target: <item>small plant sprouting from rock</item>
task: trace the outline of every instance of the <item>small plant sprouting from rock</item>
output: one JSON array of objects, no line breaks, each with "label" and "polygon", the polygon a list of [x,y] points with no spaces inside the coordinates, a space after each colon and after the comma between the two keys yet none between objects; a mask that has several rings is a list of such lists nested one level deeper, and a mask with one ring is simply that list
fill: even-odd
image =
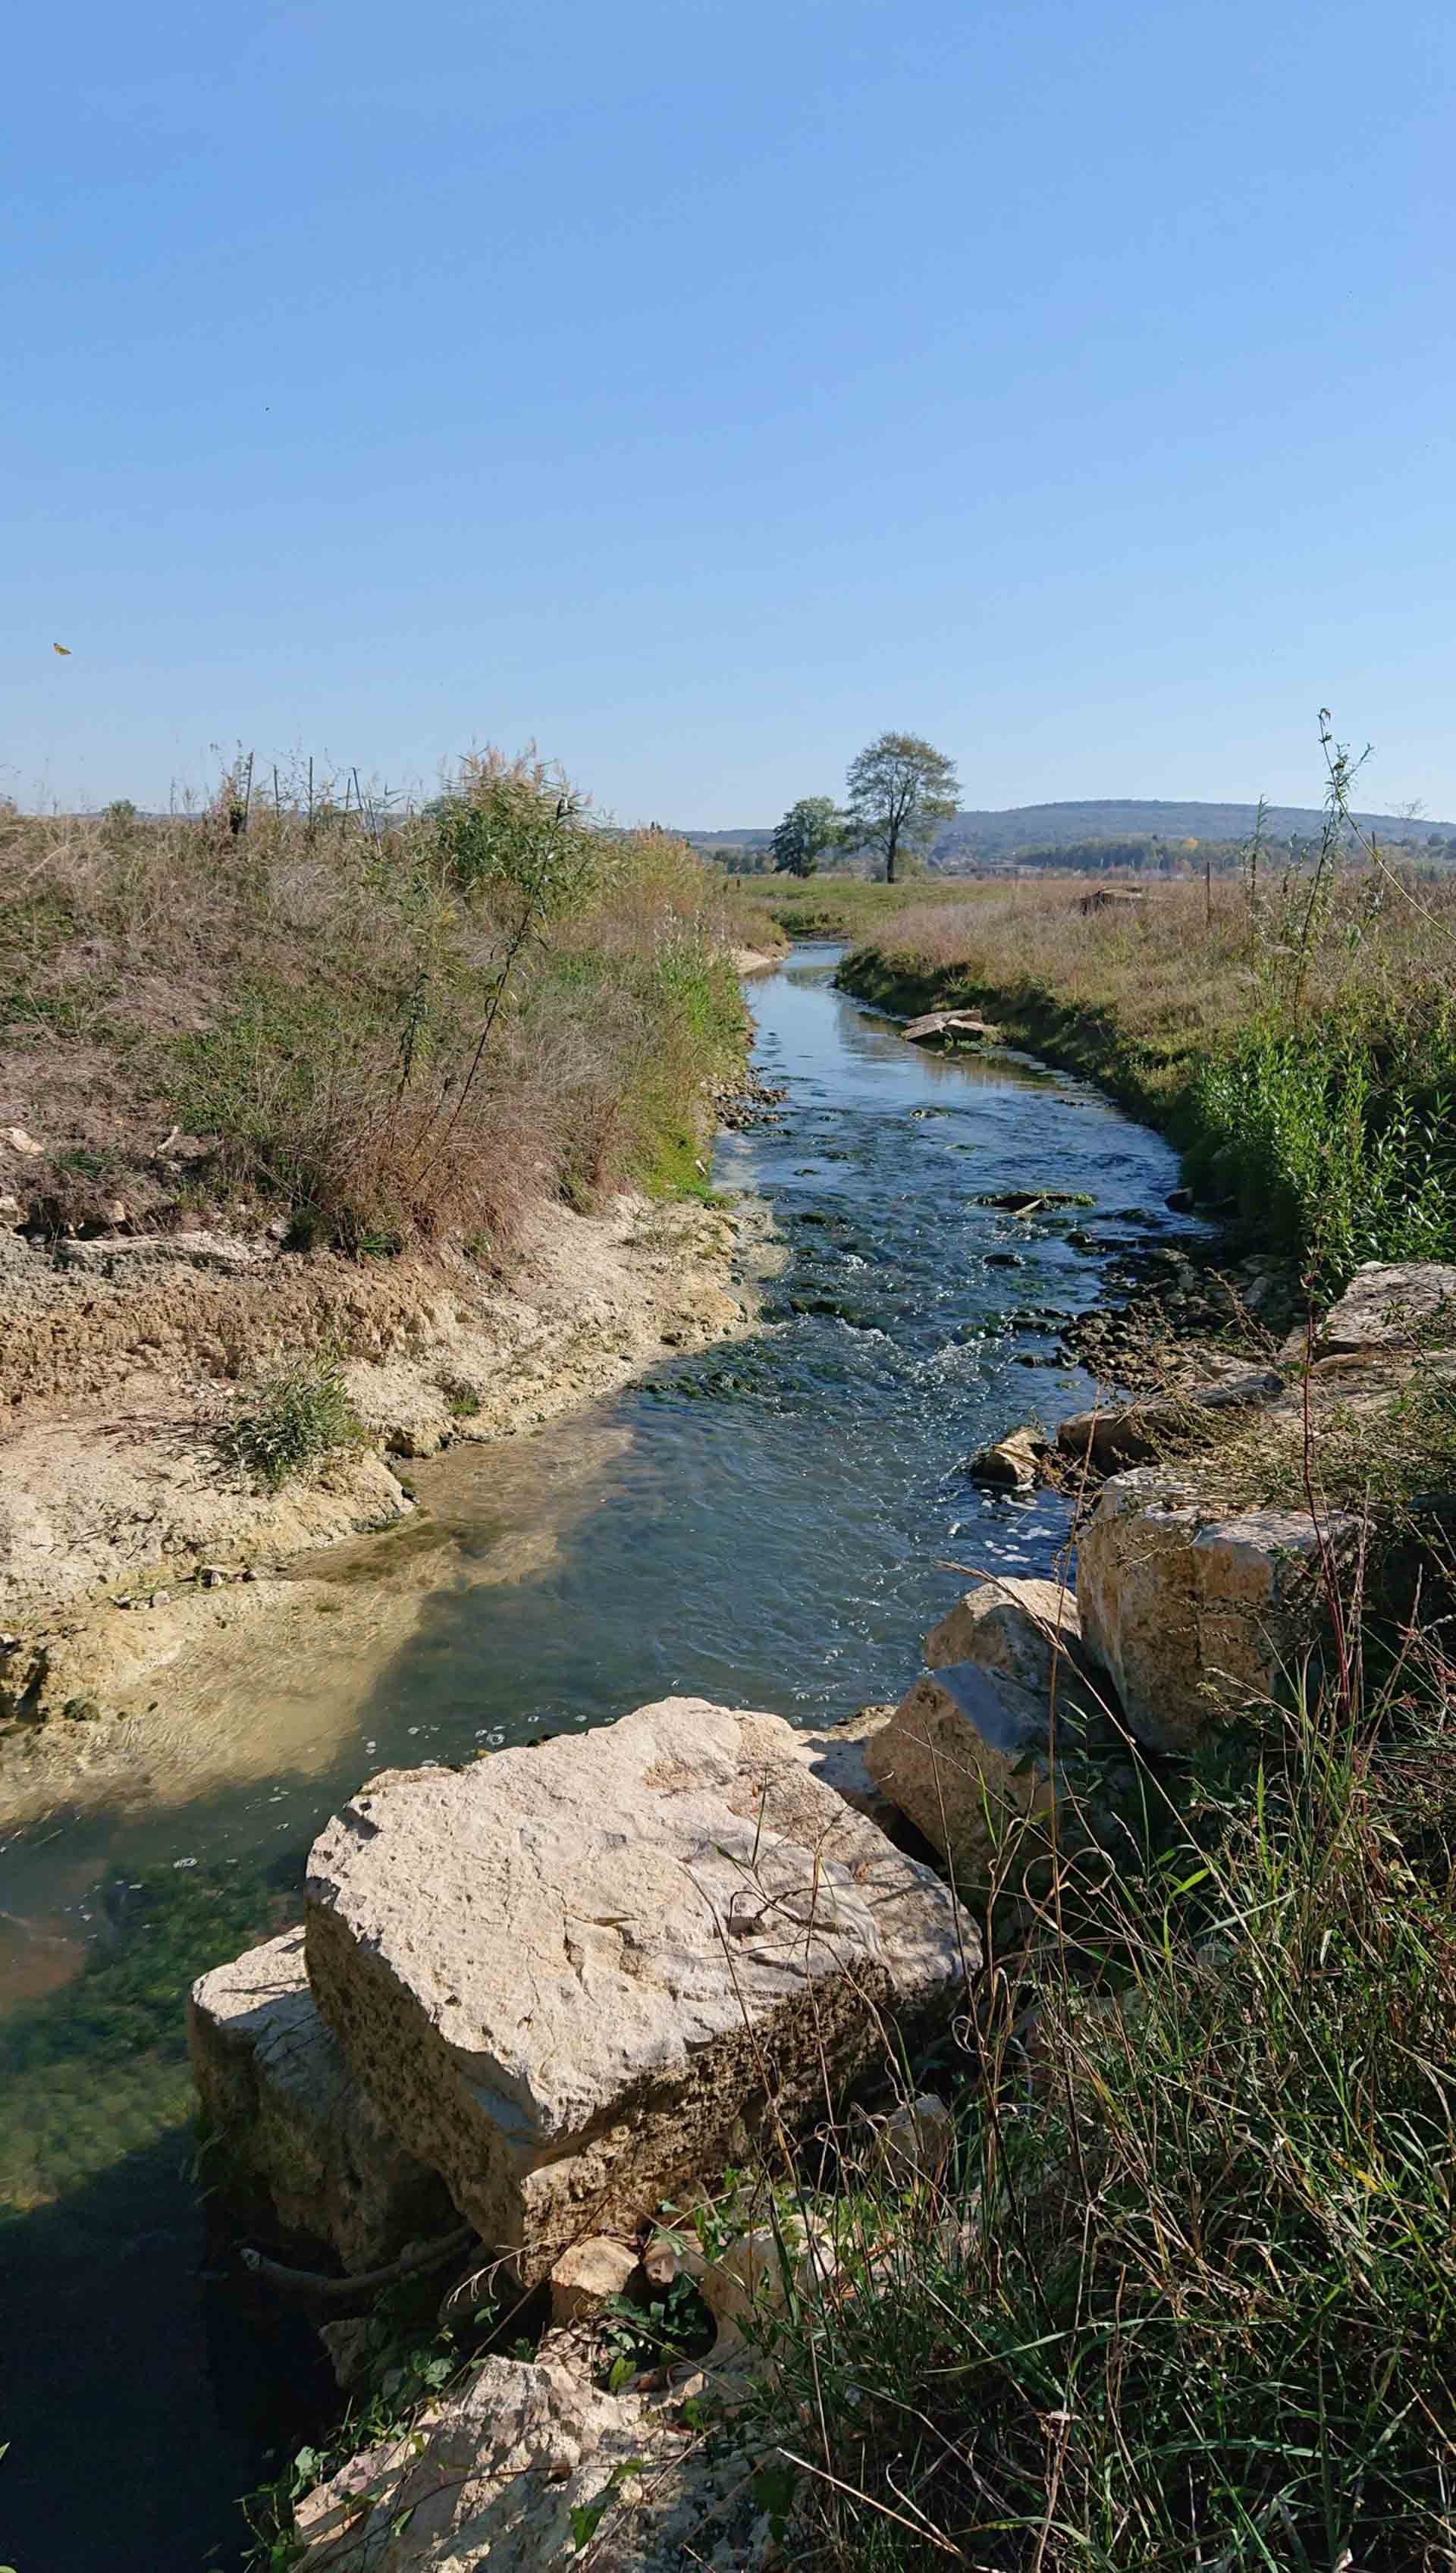
[{"label": "small plant sprouting from rock", "polygon": [[340,1355],[333,1351],[301,1357],[264,1380],[251,1407],[238,1413],[225,1427],[220,1441],[225,1458],[246,1470],[262,1488],[275,1493],[333,1452],[359,1442],[364,1433],[345,1386]]},{"label": "small plant sprouting from rock", "polygon": [[610,2392],[618,2392],[644,2367],[658,2366],[686,2356],[701,2354],[713,2341],[713,2320],[691,2279],[680,2273],[643,2303],[627,2293],[609,2297],[600,2331],[601,2364],[598,2379]]}]

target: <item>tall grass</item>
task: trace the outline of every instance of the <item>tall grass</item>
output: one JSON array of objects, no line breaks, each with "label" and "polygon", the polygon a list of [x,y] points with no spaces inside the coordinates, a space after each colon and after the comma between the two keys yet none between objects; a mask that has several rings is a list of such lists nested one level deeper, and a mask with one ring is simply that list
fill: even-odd
[{"label": "tall grass", "polygon": [[[24,1175],[33,1202],[55,1225],[102,1220],[117,1201],[142,1222],[202,1204],[286,1210],[297,1238],[356,1251],[482,1236],[508,1243],[529,1204],[557,1192],[578,1201],[653,1171],[666,1135],[693,1123],[702,1086],[734,1060],[745,1023],[729,961],[732,899],[681,842],[599,828],[561,778],[538,762],[489,756],[465,762],[434,809],[405,817],[312,793],[307,806],[226,785],[212,811],[151,822],[129,814],[0,821],[0,1100],[45,1149]],[[183,1184],[161,1146],[186,1137]]]},{"label": "tall grass", "polygon": [[801,2477],[802,2564],[849,2573],[903,2573],[954,2563],[1024,2573],[1170,2573],[1449,2567],[1456,2542],[1456,1817],[1448,1668],[1433,1648],[1364,1703],[1353,1684],[1301,1695],[1243,1775],[1198,1781],[1139,1882],[1113,1877],[1079,1925],[1050,1897],[1024,1954],[984,1979],[965,2070],[937,2076],[956,2100],[956,2165],[906,2196],[851,2158],[823,2218],[836,2237],[839,2265],[760,2324],[766,2414]]}]

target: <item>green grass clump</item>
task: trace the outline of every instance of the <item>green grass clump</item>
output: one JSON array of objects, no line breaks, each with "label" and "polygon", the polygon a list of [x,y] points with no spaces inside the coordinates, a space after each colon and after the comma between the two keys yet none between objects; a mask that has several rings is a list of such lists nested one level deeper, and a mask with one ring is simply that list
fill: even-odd
[{"label": "green grass clump", "polygon": [[251,1408],[239,1412],[223,1431],[220,1441],[225,1458],[246,1470],[262,1488],[275,1493],[330,1455],[361,1442],[364,1434],[347,1392],[338,1356],[306,1354],[265,1379]]},{"label": "green grass clump", "polygon": [[1335,1286],[1344,1283],[1362,1261],[1448,1260],[1456,1246],[1456,1139],[1449,1108],[1456,1081],[1456,1042],[1421,1082],[1409,1079],[1414,1044],[1404,1047],[1399,1071],[1382,1048],[1325,1019],[1293,1031],[1266,1022],[1209,1060],[1195,1075],[1184,1123],[1193,1138],[1185,1157],[1189,1178],[1217,1195],[1234,1193],[1246,1220],[1261,1224],[1271,1245],[1309,1253]]},{"label": "green grass clump", "polygon": [[836,2273],[758,2331],[774,2363],[762,2398],[801,2474],[802,2563],[843,2573],[918,2573],[949,2563],[1027,2573],[1373,2567],[1444,2573],[1456,2541],[1456,1811],[1450,1714],[1432,1688],[1394,1685],[1368,1721],[1346,1693],[1299,1706],[1239,1785],[1205,1786],[1144,1886],[1109,1887],[1096,1937],[1041,1946],[1040,2019],[1031,2063],[1010,2036],[1033,1980],[983,1993],[974,2064],[959,2087],[957,2168],[909,2198],[863,2183],[840,2192]]}]

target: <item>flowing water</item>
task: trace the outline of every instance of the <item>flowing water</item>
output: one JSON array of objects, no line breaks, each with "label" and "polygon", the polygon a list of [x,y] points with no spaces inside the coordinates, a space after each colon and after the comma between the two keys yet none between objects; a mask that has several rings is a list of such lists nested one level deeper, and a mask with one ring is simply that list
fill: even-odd
[{"label": "flowing water", "polygon": [[[237,2501],[303,2433],[323,2399],[315,2351],[303,2331],[251,2306],[209,2264],[179,2039],[187,1981],[296,1911],[307,1847],[321,1820],[374,1767],[468,1754],[599,1721],[675,1690],[821,1722],[901,1693],[918,1665],[920,1635],[965,1584],[950,1568],[1044,1570],[1067,1537],[1061,1500],[985,1495],[963,1471],[970,1452],[1030,1414],[1050,1421],[1092,1397],[1089,1379],[1058,1353],[1058,1326],[1102,1295],[1123,1252],[1188,1229],[1164,1211],[1172,1155],[1085,1086],[1018,1057],[928,1057],[831,985],[837,949],[810,948],[751,989],[760,1073],[788,1090],[777,1122],[720,1140],[714,1185],[767,1201],[786,1254],[759,1335],[678,1361],[599,1407],[497,1447],[461,1445],[416,1472],[421,1512],[401,1529],[309,1560],[308,1614],[290,1623],[287,1649],[246,1628],[169,1676],[178,1722],[144,1796],[53,1818],[0,1849],[0,1954],[14,1967],[0,2053],[0,2562],[22,2573],[195,2573],[240,2562]],[[1093,1202],[1021,1218],[979,1201],[1039,1187]]]}]

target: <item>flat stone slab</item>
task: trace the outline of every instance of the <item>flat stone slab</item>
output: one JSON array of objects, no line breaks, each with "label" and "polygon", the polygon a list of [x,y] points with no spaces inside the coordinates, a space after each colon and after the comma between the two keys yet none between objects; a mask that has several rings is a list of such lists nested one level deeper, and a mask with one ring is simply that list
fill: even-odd
[{"label": "flat stone slab", "polygon": [[257,2185],[271,2199],[282,2227],[332,2242],[349,2270],[364,2270],[385,2262],[413,2237],[433,2238],[457,2221],[440,2178],[400,2145],[318,2013],[308,1981],[300,1926],[204,1976],[193,1986],[187,2019],[195,2080],[213,2131],[225,2144],[232,2176]]},{"label": "flat stone slab", "polygon": [[1407,1265],[1367,1264],[1357,1269],[1348,1288],[1328,1315],[1318,1340],[1324,1353],[1410,1346],[1421,1340],[1456,1342],[1456,1265],[1416,1262]]},{"label": "flat stone slab", "polygon": [[807,1767],[782,1719],[674,1697],[586,1734],[500,1754],[457,1774],[440,1768],[388,1773],[370,1782],[321,1834],[309,1861],[307,1958],[315,1996],[357,2076],[415,2154],[444,2173],[456,2204],[492,2248],[514,2254],[525,2279],[540,2277],[567,2245],[591,2233],[629,2233],[671,2193],[743,2156],[774,2113],[791,2127],[825,2112],[825,2091],[884,2061],[887,2026],[932,2028],[954,2009],[965,1962],[980,1959],[973,1930],[933,1871],[904,1856]]},{"label": "flat stone slab", "polygon": [[906,1041],[918,1044],[938,1044],[950,1039],[969,1039],[993,1043],[999,1041],[1000,1031],[975,1012],[951,1010],[927,1013],[906,1024],[901,1031]]},{"label": "flat stone slab", "polygon": [[1102,1474],[1156,1460],[1170,1445],[1198,1428],[1200,1415],[1268,1408],[1284,1391],[1284,1376],[1271,1369],[1245,1372],[1173,1395],[1123,1405],[1092,1408],[1070,1415],[1057,1425],[1057,1449],[1076,1462],[1086,1462]]}]

